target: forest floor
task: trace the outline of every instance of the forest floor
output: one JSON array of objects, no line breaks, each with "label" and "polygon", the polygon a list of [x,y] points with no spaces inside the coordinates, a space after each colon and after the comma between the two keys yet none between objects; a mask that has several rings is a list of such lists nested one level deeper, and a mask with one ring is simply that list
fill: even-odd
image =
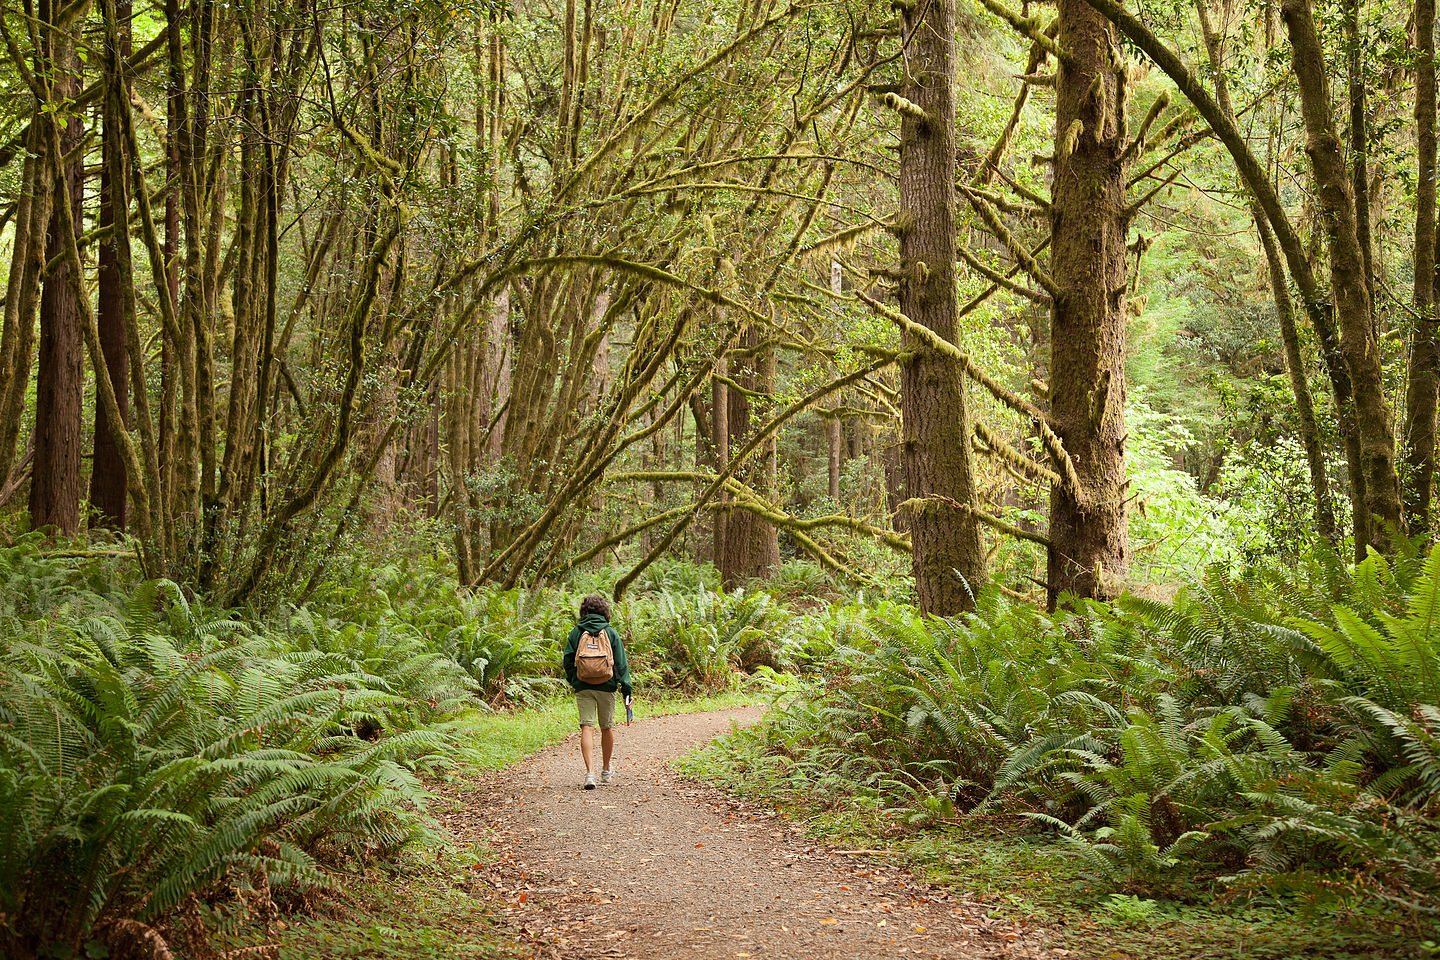
[{"label": "forest floor", "polygon": [[1066,956],[1067,951],[1041,949],[1041,930],[988,918],[989,907],[928,883],[906,869],[887,864],[884,855],[828,848],[772,809],[757,808],[672,772],[670,760],[760,715],[754,706],[712,712],[655,718],[616,728],[616,784],[585,791],[577,734],[455,797],[459,807],[440,818],[462,844],[489,850],[490,866],[476,865],[506,921],[533,956],[545,958],[791,958],[918,957],[967,958]]}]

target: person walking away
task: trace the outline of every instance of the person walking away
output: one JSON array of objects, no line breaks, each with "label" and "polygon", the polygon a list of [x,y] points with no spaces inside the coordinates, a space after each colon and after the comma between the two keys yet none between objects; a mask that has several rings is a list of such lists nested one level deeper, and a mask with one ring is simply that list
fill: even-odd
[{"label": "person walking away", "polygon": [[590,594],[581,601],[577,623],[568,636],[563,663],[567,678],[575,694],[581,734],[581,751],[586,771],[584,788],[588,790],[597,787],[592,761],[593,730],[599,726],[603,763],[600,782],[609,786],[614,780],[613,759],[614,742],[613,727],[616,690],[622,694],[628,708],[632,697],[632,686],[627,657],[618,632],[610,624],[611,610],[607,598],[599,594]]}]

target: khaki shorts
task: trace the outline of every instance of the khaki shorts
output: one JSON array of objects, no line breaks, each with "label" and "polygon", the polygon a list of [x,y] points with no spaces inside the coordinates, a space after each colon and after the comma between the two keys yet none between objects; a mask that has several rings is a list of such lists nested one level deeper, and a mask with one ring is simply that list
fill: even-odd
[{"label": "khaki shorts", "polygon": [[575,692],[580,726],[599,726],[602,730],[612,728],[615,705],[615,692],[585,689]]}]

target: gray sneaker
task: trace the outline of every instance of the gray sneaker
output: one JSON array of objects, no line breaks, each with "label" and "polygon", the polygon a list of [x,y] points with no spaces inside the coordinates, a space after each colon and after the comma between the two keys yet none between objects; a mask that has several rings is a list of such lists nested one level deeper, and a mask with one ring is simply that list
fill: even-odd
[{"label": "gray sneaker", "polygon": [[610,785],[614,783],[614,770],[606,768],[602,771],[601,778],[601,783],[604,785]]},{"label": "gray sneaker", "polygon": [[587,773],[585,778],[584,789],[589,790],[596,789],[597,784],[596,779],[593,773]]}]

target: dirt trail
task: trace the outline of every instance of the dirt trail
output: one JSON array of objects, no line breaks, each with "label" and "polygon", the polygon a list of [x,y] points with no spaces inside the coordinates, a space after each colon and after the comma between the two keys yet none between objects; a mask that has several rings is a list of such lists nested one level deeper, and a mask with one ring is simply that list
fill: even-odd
[{"label": "dirt trail", "polygon": [[714,789],[675,776],[666,762],[692,748],[759,716],[754,708],[652,719],[617,729],[617,783],[591,791],[583,790],[577,735],[500,776],[492,789],[463,798],[463,813],[450,820],[460,838],[489,843],[501,858],[487,879],[516,929],[539,957],[625,957],[659,960],[702,958],[843,958],[918,957],[969,958],[1063,956],[1065,951],[1044,952],[1033,933],[987,919],[984,905],[955,898],[873,858],[830,850],[803,836],[800,827],[734,801]]}]

